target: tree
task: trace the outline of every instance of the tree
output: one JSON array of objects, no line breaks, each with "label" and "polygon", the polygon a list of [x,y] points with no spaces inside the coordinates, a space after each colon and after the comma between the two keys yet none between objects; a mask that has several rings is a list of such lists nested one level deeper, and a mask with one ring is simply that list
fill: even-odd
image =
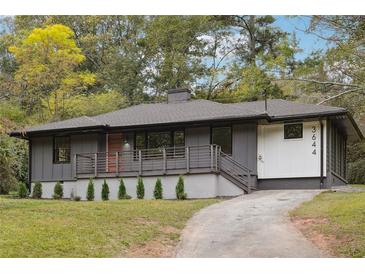
[{"label": "tree", "polygon": [[94,199],[94,186],[92,178],[90,178],[89,181],[87,189],[87,192],[86,197],[88,201],[93,201]]},{"label": "tree", "polygon": [[98,80],[95,84],[92,93],[96,90],[113,90],[125,97],[128,104],[134,104],[148,98],[144,92],[147,83],[146,70],[148,63],[149,57],[146,53],[148,46],[144,41],[146,27],[148,26],[151,17],[145,16],[15,16],[15,23],[17,32],[21,32],[28,29],[38,27],[44,27],[50,24],[62,24],[70,28],[75,34],[75,40],[77,45],[81,50],[86,60],[79,65],[81,70],[89,71],[95,74]]},{"label": "tree", "polygon": [[101,194],[102,200],[107,201],[105,200],[109,200],[109,187],[106,181],[106,179],[104,179],[104,183],[102,185],[102,190]]},{"label": "tree", "polygon": [[9,51],[13,53],[19,66],[15,73],[15,79],[17,83],[17,91],[26,110],[30,114],[40,108],[42,98],[48,100],[53,97],[54,105],[49,104],[48,109],[54,120],[62,118],[63,110],[63,102],[74,92],[86,90],[95,83],[95,76],[88,72],[81,72],[77,71],[77,67],[86,59],[73,38],[74,34],[70,28],[60,24],[48,26],[44,28],[36,28],[24,39],[17,45],[10,47]]},{"label": "tree", "polygon": [[184,186],[184,178],[181,176],[180,175],[176,186],[176,196],[178,200],[185,200],[187,198],[187,194],[185,193]]},{"label": "tree", "polygon": [[242,70],[242,79],[239,83],[235,91],[231,94],[232,100],[243,101],[249,101],[262,100],[265,98],[281,98],[283,95],[283,93],[279,86],[271,82],[270,78],[266,75],[264,71],[255,66],[251,67],[247,67]]},{"label": "tree", "polygon": [[158,98],[165,95],[165,91],[171,88],[184,87],[192,87],[196,80],[204,75],[204,49],[206,42],[202,37],[209,29],[211,18],[206,16],[154,16],[146,30],[145,44],[148,45],[149,65],[147,76],[150,79],[149,84],[150,88],[154,91],[154,95]]},{"label": "tree", "polygon": [[28,191],[26,185],[23,183],[19,183],[18,186],[18,193],[17,193],[19,198],[27,198],[28,196]]},{"label": "tree", "polygon": [[154,198],[157,199],[162,199],[163,197],[163,192],[161,180],[160,178],[157,178],[154,190]]},{"label": "tree", "polygon": [[124,199],[126,196],[126,188],[123,180],[121,177],[118,191],[118,199]]},{"label": "tree", "polygon": [[138,200],[139,199],[143,199],[145,194],[144,184],[143,181],[142,177],[138,177],[137,182],[136,192]]},{"label": "tree", "polygon": [[35,182],[33,189],[32,196],[33,198],[37,199],[41,199],[42,197],[42,184],[39,182]]},{"label": "tree", "polygon": [[58,182],[55,184],[53,198],[56,199],[61,199],[63,196],[63,187],[61,183],[62,182]]}]

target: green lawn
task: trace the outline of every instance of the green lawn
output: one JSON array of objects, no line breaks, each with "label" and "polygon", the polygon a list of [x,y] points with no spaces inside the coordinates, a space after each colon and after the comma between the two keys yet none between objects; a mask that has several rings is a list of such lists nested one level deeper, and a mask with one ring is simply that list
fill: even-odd
[{"label": "green lawn", "polygon": [[[301,230],[311,239],[321,239],[328,242],[324,244],[334,256],[345,257],[365,257],[365,192],[346,193],[344,192],[333,192],[329,191],[320,194],[311,201],[303,203],[300,207],[291,212],[291,216],[295,222],[302,221],[302,225]],[[319,238],[318,235],[323,237]]]},{"label": "green lawn", "polygon": [[187,200],[183,201],[151,200],[129,200],[98,202],[84,202],[41,200],[19,200],[0,197],[0,257],[135,257],[149,257],[170,256],[179,238],[180,233],[186,222],[195,212],[204,207],[219,201],[215,199]]}]

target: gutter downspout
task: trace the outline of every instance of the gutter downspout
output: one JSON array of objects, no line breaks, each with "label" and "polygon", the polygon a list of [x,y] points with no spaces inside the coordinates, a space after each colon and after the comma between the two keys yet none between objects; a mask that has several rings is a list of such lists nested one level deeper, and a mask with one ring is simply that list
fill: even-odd
[{"label": "gutter downspout", "polygon": [[321,118],[320,120],[320,189],[323,189],[324,187],[323,167],[323,146],[324,142],[323,133],[323,122]]}]

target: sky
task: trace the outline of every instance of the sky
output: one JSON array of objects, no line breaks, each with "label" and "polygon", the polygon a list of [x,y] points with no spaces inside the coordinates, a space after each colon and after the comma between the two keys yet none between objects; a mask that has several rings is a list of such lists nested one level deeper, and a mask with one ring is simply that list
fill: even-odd
[{"label": "sky", "polygon": [[312,34],[305,33],[304,31],[310,22],[310,18],[307,16],[297,16],[293,17],[285,16],[275,16],[276,20],[274,25],[289,33],[295,33],[298,41],[299,42],[299,46],[302,50],[302,52],[297,53],[295,57],[299,60],[302,60],[308,56],[312,52],[316,50],[320,50],[321,49],[326,50],[329,46],[326,41],[323,40]]}]

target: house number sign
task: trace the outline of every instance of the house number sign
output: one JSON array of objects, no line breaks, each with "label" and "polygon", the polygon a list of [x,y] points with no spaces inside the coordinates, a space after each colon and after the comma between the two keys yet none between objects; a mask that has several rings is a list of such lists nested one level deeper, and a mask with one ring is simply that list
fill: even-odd
[{"label": "house number sign", "polygon": [[313,148],[312,153],[314,155],[316,155],[317,151],[316,152],[317,141],[316,143],[317,139],[317,130],[316,126],[312,126],[312,150]]}]

